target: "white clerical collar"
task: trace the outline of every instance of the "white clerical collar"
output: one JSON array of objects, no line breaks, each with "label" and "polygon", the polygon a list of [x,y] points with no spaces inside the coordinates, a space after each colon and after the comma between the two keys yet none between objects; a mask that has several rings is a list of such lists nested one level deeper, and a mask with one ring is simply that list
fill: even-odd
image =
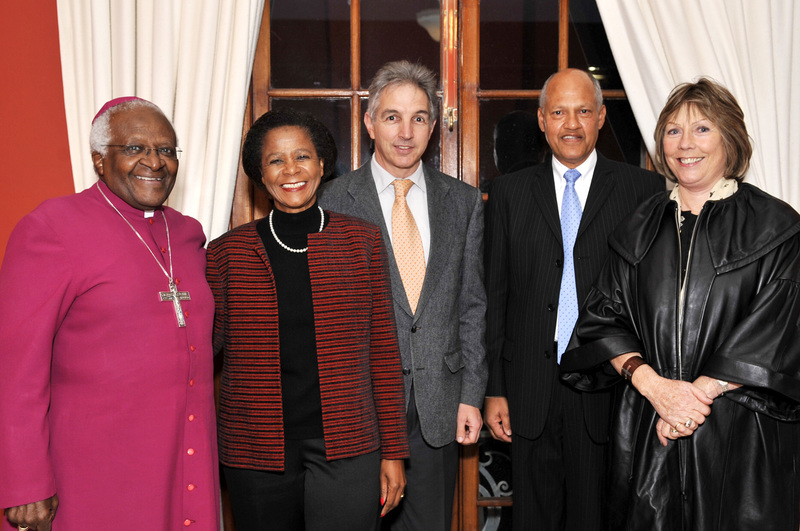
[{"label": "white clerical collar", "polygon": [[[371,161],[371,169],[373,177],[376,183],[376,187],[379,193],[391,186],[396,177],[393,176],[378,163],[374,154],[373,155]],[[424,176],[423,165],[421,160],[417,168],[411,176],[406,178],[410,180],[424,192],[426,192],[426,188]]]}]

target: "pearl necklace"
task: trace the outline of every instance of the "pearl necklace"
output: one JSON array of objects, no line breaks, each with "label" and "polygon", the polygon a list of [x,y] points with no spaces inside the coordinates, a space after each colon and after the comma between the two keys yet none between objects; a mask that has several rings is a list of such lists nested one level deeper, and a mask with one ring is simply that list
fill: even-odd
[{"label": "pearl necklace", "polygon": [[[274,229],[273,218],[274,208],[270,211],[269,218],[269,225],[272,235],[277,243],[284,249],[290,252],[297,253],[303,253],[308,251],[308,247],[297,249],[290,247],[281,241],[278,237]],[[322,208],[318,205],[319,210],[321,215],[321,220],[318,232],[321,233],[324,227],[324,212]]]}]

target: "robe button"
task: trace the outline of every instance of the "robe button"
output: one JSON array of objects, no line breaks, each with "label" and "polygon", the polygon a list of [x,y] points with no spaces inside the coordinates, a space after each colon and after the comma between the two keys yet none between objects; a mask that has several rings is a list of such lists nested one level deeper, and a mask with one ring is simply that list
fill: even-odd
[{"label": "robe button", "polygon": [[147,221],[149,221],[149,224],[153,225],[154,223],[154,222],[153,218],[151,218]]},{"label": "robe button", "polygon": [[190,351],[194,352],[196,349],[194,345],[190,345]]},{"label": "robe button", "polygon": [[166,253],[168,251],[163,247],[160,248],[160,249],[162,253]]},{"label": "robe button", "polygon": [[191,456],[195,454],[195,450],[193,448],[189,448],[187,451],[187,453],[190,457]]},{"label": "robe button", "polygon": [[194,380],[192,379],[190,379],[189,384],[189,386],[193,386],[194,384]]},{"label": "robe button", "polygon": [[184,526],[187,527],[191,525],[192,525],[192,521],[189,519],[185,519],[183,523]]},{"label": "robe button", "polygon": [[195,416],[192,414],[191,413],[188,417],[188,421],[191,422],[193,422],[195,420]]},{"label": "robe button", "polygon": [[187,490],[191,492],[191,491],[195,490],[196,486],[194,484],[191,484],[187,485]]}]

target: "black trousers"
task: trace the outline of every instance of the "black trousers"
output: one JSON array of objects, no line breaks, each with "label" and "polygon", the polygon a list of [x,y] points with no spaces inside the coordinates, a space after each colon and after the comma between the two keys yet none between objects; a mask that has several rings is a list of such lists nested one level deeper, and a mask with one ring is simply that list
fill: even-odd
[{"label": "black trousers", "polygon": [[385,531],[450,531],[458,465],[458,444],[454,441],[443,447],[435,448],[427,444],[422,437],[417,410],[412,390],[407,416],[410,455],[405,468],[407,483],[403,500],[398,506],[384,517],[381,529]]},{"label": "black trousers", "polygon": [[237,531],[339,531],[343,530],[374,531],[378,526],[380,511],[380,456],[378,451],[351,458],[327,461],[323,439],[286,440],[285,470],[281,472],[270,472],[222,466],[228,487]]},{"label": "black trousers", "polygon": [[559,530],[576,531],[602,530],[603,518],[605,457],[608,444],[596,444],[589,436],[584,423],[581,394],[560,381],[555,387],[543,433],[537,439],[527,439],[514,432],[511,446],[513,494],[513,531],[555,531]]}]

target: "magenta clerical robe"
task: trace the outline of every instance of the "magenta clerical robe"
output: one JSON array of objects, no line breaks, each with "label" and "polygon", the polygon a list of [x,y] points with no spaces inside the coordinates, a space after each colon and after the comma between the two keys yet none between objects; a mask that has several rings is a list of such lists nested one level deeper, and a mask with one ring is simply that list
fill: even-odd
[{"label": "magenta clerical robe", "polygon": [[[95,187],[71,196],[47,201],[20,222],[11,236],[0,274],[0,507],[15,506],[48,498],[57,492],[60,502],[53,526],[54,531],[85,529],[144,530],[219,529],[219,503],[211,341],[214,302],[205,278],[204,236],[198,221],[164,207],[169,233],[159,209],[151,218],[126,204],[101,183],[102,190],[151,247],[156,259]],[[161,300],[160,292],[169,292],[168,281],[155,259],[170,270],[170,249],[178,291],[187,291],[192,300],[182,301],[186,326],[179,327],[173,302]]]}]

